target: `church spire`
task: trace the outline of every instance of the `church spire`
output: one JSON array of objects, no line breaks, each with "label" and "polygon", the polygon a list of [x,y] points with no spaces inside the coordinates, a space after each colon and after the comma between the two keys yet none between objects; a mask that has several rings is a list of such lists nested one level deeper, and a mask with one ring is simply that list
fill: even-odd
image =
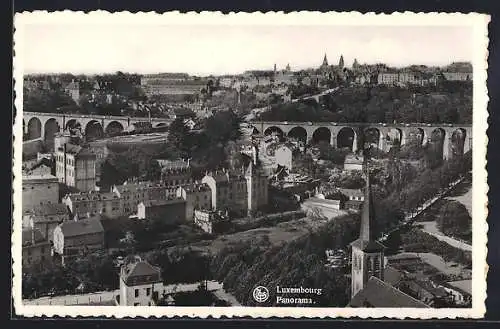
[{"label": "church spire", "polygon": [[323,61],[322,66],[328,66],[328,62],[326,53],[325,53]]},{"label": "church spire", "polygon": [[368,242],[376,240],[374,229],[375,224],[374,215],[374,207],[371,189],[370,177],[368,163],[366,153],[364,159],[365,163],[364,163],[366,178],[366,184],[364,194],[364,200],[362,212],[361,217],[361,221],[360,234],[359,239],[364,242]]},{"label": "church spire", "polygon": [[341,55],[339,61],[339,68],[342,69],[344,68],[344,62],[343,55]]}]

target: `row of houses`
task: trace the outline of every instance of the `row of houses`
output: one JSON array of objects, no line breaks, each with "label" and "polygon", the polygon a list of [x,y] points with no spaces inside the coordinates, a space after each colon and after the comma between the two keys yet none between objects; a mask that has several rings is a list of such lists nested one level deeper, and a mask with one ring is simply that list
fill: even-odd
[{"label": "row of houses", "polygon": [[441,74],[444,79],[448,81],[472,81],[472,72],[442,72],[439,74],[424,74],[417,72],[384,72],[377,75],[377,83],[385,85],[417,85],[421,86],[428,85],[436,85],[438,82]]},{"label": "row of houses", "polygon": [[[267,205],[268,199],[268,185],[267,178],[251,163],[240,171],[224,170],[209,173],[199,182],[193,182],[191,178],[183,180],[176,180],[175,184],[168,182],[134,182],[113,186],[110,192],[91,191],[66,194],[58,203],[58,179],[52,176],[49,181],[44,182],[35,195],[39,203],[26,206],[23,218],[23,226],[27,229],[36,230],[48,243],[52,243],[54,252],[64,257],[71,257],[85,250],[101,249],[104,244],[95,242],[101,231],[96,221],[103,219],[115,219],[126,216],[142,219],[159,219],[166,223],[193,222],[209,233],[213,233],[218,230],[212,227],[212,222],[217,222],[221,216],[214,216],[218,213],[233,213],[239,215],[246,215]],[[55,192],[49,196],[44,193],[49,183],[54,185]],[[68,245],[67,238],[74,239]],[[26,181],[33,185],[33,179]]]}]

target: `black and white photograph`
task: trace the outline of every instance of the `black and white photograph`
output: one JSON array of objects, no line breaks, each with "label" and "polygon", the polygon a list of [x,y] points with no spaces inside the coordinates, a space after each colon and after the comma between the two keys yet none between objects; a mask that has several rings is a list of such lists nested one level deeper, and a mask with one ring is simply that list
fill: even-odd
[{"label": "black and white photograph", "polygon": [[487,14],[422,14],[374,15],[354,13],[194,14],[35,12],[15,15],[14,73],[16,96],[14,174],[13,290],[16,312],[27,315],[138,316],[186,315],[205,317],[211,315],[249,316],[470,318],[484,316],[486,292],[486,194]]}]

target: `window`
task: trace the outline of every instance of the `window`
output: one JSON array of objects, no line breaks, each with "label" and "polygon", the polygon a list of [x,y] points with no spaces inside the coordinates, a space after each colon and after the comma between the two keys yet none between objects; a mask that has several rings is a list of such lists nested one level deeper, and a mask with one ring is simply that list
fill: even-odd
[{"label": "window", "polygon": [[139,289],[135,289],[135,297],[139,297]]},{"label": "window", "polygon": [[151,288],[146,288],[146,296],[150,296],[151,294]]}]

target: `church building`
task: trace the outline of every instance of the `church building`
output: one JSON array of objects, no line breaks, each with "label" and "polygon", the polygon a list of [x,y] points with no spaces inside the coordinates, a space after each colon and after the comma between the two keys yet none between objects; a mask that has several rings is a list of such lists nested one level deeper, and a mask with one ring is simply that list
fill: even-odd
[{"label": "church building", "polygon": [[385,269],[384,252],[385,247],[376,239],[375,232],[374,207],[371,189],[369,173],[366,157],[365,158],[366,183],[364,201],[361,217],[360,235],[358,239],[351,243],[352,255],[351,286],[351,300],[348,306],[353,307],[402,307],[423,308],[430,307],[422,302],[404,293],[384,280]]}]

